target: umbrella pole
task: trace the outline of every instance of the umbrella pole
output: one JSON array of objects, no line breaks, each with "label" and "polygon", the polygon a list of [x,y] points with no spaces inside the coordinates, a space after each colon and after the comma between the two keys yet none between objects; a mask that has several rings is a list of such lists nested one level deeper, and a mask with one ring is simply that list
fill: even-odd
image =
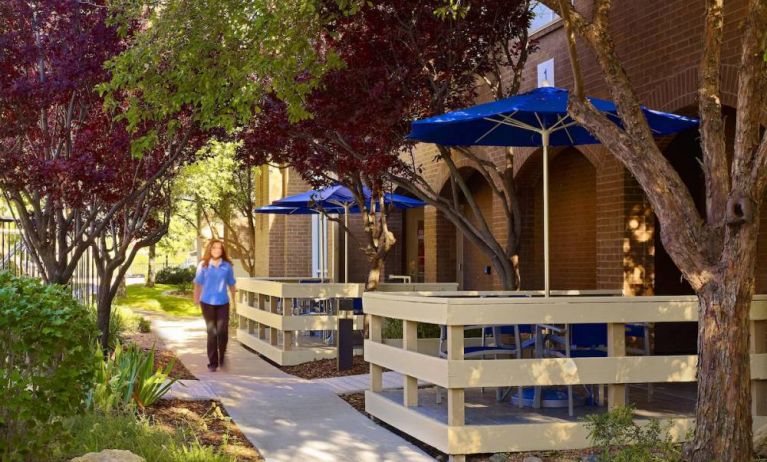
[{"label": "umbrella pole", "polygon": [[541,132],[542,137],[543,151],[543,218],[544,250],[544,297],[550,297],[550,275],[549,236],[549,195],[548,160],[549,133],[546,129]]},{"label": "umbrella pole", "polygon": [[344,268],[344,282],[348,284],[348,225],[349,205],[345,203],[344,207],[345,217],[344,224],[345,222],[344,237],[344,261],[345,259]]},{"label": "umbrella pole", "polygon": [[319,243],[318,241],[319,248],[318,252],[319,260],[319,266],[320,278],[321,282],[324,282],[324,242],[325,238],[324,233],[324,215],[320,214],[319,220]]},{"label": "umbrella pole", "polygon": [[323,234],[322,249],[323,273],[323,277],[322,282],[324,282],[328,272],[328,239],[327,218],[323,213],[321,225]]}]

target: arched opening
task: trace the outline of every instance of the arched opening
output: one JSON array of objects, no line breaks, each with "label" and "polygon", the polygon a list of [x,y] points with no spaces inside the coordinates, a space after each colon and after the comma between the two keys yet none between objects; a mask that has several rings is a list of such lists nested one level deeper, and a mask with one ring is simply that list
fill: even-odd
[{"label": "arched opening", "polygon": [[[402,275],[410,276],[412,282],[425,282],[425,256],[426,252],[425,239],[425,219],[423,206],[409,209],[397,211],[400,219],[399,228],[395,235],[397,239],[399,266]],[[393,193],[409,197],[415,197],[403,188],[396,188]]]},{"label": "arched opening", "polygon": [[[349,232],[347,245],[344,231],[339,225],[334,243],[338,269],[337,280],[342,281],[344,280],[346,262],[349,261],[348,282],[359,283],[366,283],[370,267],[370,262],[365,250],[369,238],[364,228],[364,223],[361,213],[351,213],[348,218],[348,226]],[[389,275],[402,275],[407,273],[404,265],[407,235],[405,211],[394,208],[387,211],[387,225],[397,241],[386,258],[384,272],[380,282],[387,282]],[[344,254],[348,244],[348,259]],[[420,212],[423,217],[423,208],[419,208]],[[339,216],[339,220],[344,220],[344,216]],[[397,190],[397,194],[405,194]]]},{"label": "arched opening", "polygon": [[[467,238],[463,236],[449,220],[438,210],[436,222],[436,234],[438,245],[436,256],[436,266],[437,282],[452,282],[457,281],[461,290],[492,290],[497,288],[497,279],[490,258]],[[460,169],[461,174],[465,181],[480,212],[492,230],[493,226],[493,197],[492,190],[480,173],[469,167]],[[478,225],[480,220],[465,199],[462,194],[458,194],[462,213],[474,224]],[[451,198],[451,183],[448,177],[440,192],[443,197]]]},{"label": "arched opening", "polygon": [[[705,217],[706,199],[705,179],[702,167],[702,154],[698,130],[692,129],[681,133],[675,136],[663,151],[664,155],[675,169],[689,191],[700,215]],[[655,246],[654,257],[654,294],[659,295],[693,295],[694,291],[682,275],[663,245],[661,238],[663,231],[656,217],[654,241]],[[697,323],[683,323],[659,323],[655,325],[654,352],[659,355],[682,354],[695,354],[697,350]],[[734,136],[735,110],[726,106],[723,110],[725,121],[726,146],[731,149]],[[685,108],[676,112],[682,114],[695,114],[695,108]],[[727,158],[731,158],[730,151]]]},{"label": "arched opening", "polygon": [[[462,282],[458,279],[457,256],[456,227],[451,223],[441,211],[436,210],[436,230],[435,234],[437,247],[435,263],[436,267],[436,282]],[[440,195],[444,197],[450,197],[451,186],[448,178],[440,191]]]},{"label": "arched opening", "polygon": [[[568,148],[551,155],[549,162],[550,272],[551,289],[596,289],[596,169],[581,152],[574,148]],[[523,219],[520,253],[520,269],[523,289],[542,289],[544,285],[543,220],[543,190],[541,168],[541,155],[537,155],[526,163],[517,176]]]},{"label": "arched opening", "polygon": [[[463,242],[459,244],[458,251],[463,253],[459,261],[463,274],[462,287],[466,290],[494,290],[496,277],[492,277],[495,271],[488,256],[464,237]],[[468,174],[467,185],[485,221],[493,230],[493,219],[492,190],[480,173],[472,171]],[[464,200],[463,207],[464,214],[475,226],[479,226],[480,220],[469,205]]]}]

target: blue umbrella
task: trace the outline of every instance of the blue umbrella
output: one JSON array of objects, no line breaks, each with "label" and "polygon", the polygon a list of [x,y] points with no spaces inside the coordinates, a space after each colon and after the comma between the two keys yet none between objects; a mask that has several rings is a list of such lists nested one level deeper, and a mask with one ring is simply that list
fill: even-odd
[{"label": "blue umbrella", "polygon": [[[330,208],[347,207],[357,206],[357,202],[356,198],[350,189],[341,185],[338,184],[316,190],[311,190],[284,198],[273,202],[273,206],[288,207],[302,207],[320,209],[326,210]],[[424,206],[426,204],[420,200],[401,195],[390,193],[384,193],[384,205],[390,205],[400,209],[404,209]],[[363,187],[363,194],[366,202],[371,200],[371,192],[368,187]],[[353,213],[359,213],[358,210]]]},{"label": "blue umbrella", "polygon": [[[311,190],[275,201],[270,205],[255,209],[256,213],[265,213],[290,215],[299,214],[316,214],[320,212],[331,214],[344,214],[346,228],[348,229],[348,214],[353,213],[360,213],[360,208],[354,195],[347,187],[337,184],[317,190]],[[402,209],[421,207],[426,204],[417,199],[390,193],[384,193],[384,205]],[[344,243],[345,251],[345,282],[348,282],[348,232],[345,232],[345,239]],[[363,187],[363,194],[366,201],[370,201],[372,196],[369,188]]]},{"label": "blue umbrella", "polygon": [[[268,214],[291,215],[317,214],[321,213],[319,210],[307,207],[295,207],[271,205],[266,205],[254,210],[255,213]],[[340,214],[346,211],[340,207],[332,207],[330,208],[323,209],[323,213]]]},{"label": "blue umbrella", "polygon": [[[517,146],[524,147],[543,146],[544,229],[544,283],[545,295],[549,297],[549,238],[548,147],[600,144],[596,138],[569,116],[567,108],[569,96],[568,90],[554,87],[541,87],[529,92],[497,101],[471,107],[412,122],[409,138],[413,140],[451,146]],[[667,135],[698,127],[697,119],[641,108],[654,135]],[[594,98],[588,98],[594,107],[621,127],[622,123],[613,102]]]}]

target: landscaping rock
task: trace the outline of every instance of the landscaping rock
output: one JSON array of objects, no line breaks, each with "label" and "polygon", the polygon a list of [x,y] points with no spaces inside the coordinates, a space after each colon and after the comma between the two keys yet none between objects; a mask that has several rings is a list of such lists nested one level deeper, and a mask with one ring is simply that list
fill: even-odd
[{"label": "landscaping rock", "polygon": [[767,426],[762,426],[754,433],[753,437],[753,441],[754,451],[757,457],[763,458],[767,456]]},{"label": "landscaping rock", "polygon": [[146,462],[144,458],[126,450],[107,449],[97,453],[91,452],[79,457],[74,458],[69,462]]},{"label": "landscaping rock", "polygon": [[536,456],[528,456],[524,458],[522,462],[542,462],[542,459]]},{"label": "landscaping rock", "polygon": [[489,461],[490,462],[504,462],[508,460],[508,454],[506,453],[497,453],[490,456]]}]

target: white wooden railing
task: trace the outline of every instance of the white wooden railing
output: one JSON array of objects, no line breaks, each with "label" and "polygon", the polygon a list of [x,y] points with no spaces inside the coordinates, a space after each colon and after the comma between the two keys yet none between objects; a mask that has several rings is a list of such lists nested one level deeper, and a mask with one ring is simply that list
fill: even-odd
[{"label": "white wooden railing", "polygon": [[[467,454],[536,450],[588,448],[587,433],[583,423],[574,420],[486,425],[467,424],[465,417],[465,390],[469,388],[599,384],[607,385],[607,404],[610,408],[625,404],[627,384],[671,382],[695,382],[697,355],[652,356],[626,356],[625,324],[697,321],[698,307],[696,297],[661,296],[655,297],[594,296],[520,297],[518,292],[456,292],[452,293],[366,293],[363,298],[364,310],[370,317],[370,334],[365,343],[365,358],[370,364],[371,384],[366,396],[366,409],[368,413],[460,460]],[[473,325],[576,324],[580,323],[606,323],[608,331],[608,357],[570,358],[482,359],[464,359],[464,327]],[[767,381],[767,295],[755,296],[751,307],[750,322],[751,348],[751,374],[753,381],[755,426],[767,425],[767,396],[764,392]],[[419,380],[447,390],[446,419],[435,418],[427,412],[419,412]],[[433,355],[433,340],[416,338],[419,322],[447,326],[447,358]],[[400,372],[404,377],[401,402],[396,402],[382,394],[382,368]],[[381,337],[384,317],[403,320],[403,335],[401,346],[392,344]],[[683,438],[693,423],[690,416],[677,416],[670,419],[672,437]]]}]

